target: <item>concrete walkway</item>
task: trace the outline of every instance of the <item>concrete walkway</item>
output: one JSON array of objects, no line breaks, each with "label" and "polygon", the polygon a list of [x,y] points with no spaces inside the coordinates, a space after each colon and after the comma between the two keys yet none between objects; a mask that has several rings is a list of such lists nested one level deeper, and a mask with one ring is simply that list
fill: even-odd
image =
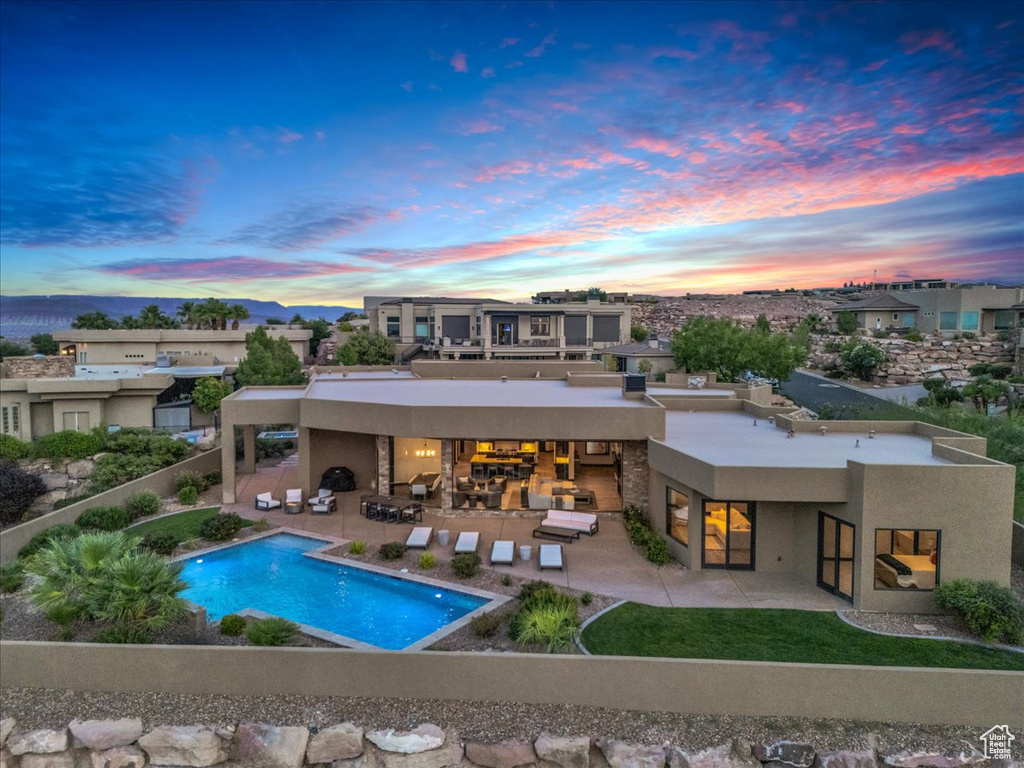
[{"label": "concrete walkway", "polygon": [[[531,538],[543,512],[537,512],[531,517],[495,516],[471,511],[448,518],[426,509],[422,525],[434,527],[435,537],[430,549],[445,558],[450,555],[459,531],[475,531],[481,534],[480,554],[486,566],[524,578],[541,579],[566,587],[657,606],[694,607],[791,608],[813,610],[832,610],[850,608],[848,604],[790,574],[715,570],[692,571],[675,562],[660,568],[648,562],[629,542],[621,517],[613,512],[600,515],[600,531],[592,537],[584,534],[572,543],[564,545],[566,567],[564,571],[538,570],[536,545],[553,542]],[[283,498],[286,488],[298,486],[295,461],[287,459],[277,466],[261,466],[255,475],[238,475],[237,503],[223,508],[253,520],[265,517],[272,524],[325,535],[344,540],[361,540],[374,548],[387,541],[404,541],[413,526],[370,521],[359,514],[359,496],[367,491],[336,494],[338,511],[330,515],[313,515],[308,512],[289,516],[280,511],[258,512],[254,509],[254,495],[270,490],[276,498]],[[515,566],[489,566],[489,552],[494,540],[513,540],[518,545]],[[518,560],[518,547],[521,543],[533,545],[533,556],[529,562]],[[443,529],[450,531],[450,543],[442,549],[436,533]]]}]

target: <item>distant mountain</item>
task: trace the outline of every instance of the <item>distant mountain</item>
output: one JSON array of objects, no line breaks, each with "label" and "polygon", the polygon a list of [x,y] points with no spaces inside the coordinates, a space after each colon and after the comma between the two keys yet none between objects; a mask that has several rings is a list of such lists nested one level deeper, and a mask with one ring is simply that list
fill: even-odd
[{"label": "distant mountain", "polygon": [[[95,311],[103,312],[116,319],[128,314],[137,314],[144,307],[155,303],[162,311],[174,315],[181,304],[187,301],[202,302],[206,297],[184,298],[129,297],[86,295],[55,295],[51,296],[0,296],[0,334],[9,340],[26,339],[35,334],[52,332],[69,328],[77,315]],[[308,305],[284,306],[279,303],[241,298],[221,298],[225,303],[244,305],[250,312],[250,322],[263,322],[269,317],[277,317],[287,321],[297,313],[308,319],[322,317],[332,322],[347,311],[361,311],[361,308],[323,305]]]}]

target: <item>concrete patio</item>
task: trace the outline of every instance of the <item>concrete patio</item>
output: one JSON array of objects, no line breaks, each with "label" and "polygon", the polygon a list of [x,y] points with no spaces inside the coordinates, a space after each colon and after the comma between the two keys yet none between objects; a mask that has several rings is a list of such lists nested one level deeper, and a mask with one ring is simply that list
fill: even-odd
[{"label": "concrete patio", "polygon": [[[459,532],[477,530],[481,535],[480,555],[488,568],[491,543],[499,539],[534,545],[533,557],[528,563],[517,559],[515,566],[493,566],[494,571],[509,572],[520,578],[538,578],[566,587],[657,606],[679,607],[782,608],[813,610],[849,609],[849,604],[789,574],[715,570],[692,571],[674,562],[659,568],[646,561],[629,543],[624,526],[616,514],[601,514],[599,532],[593,537],[584,534],[573,543],[564,545],[566,565],[564,572],[537,569],[536,545],[549,543],[531,536],[543,512],[534,517],[499,516],[468,510],[455,516],[441,516],[427,507],[421,525],[432,526],[436,533],[429,551],[450,553]],[[271,490],[275,498],[284,498],[286,488],[298,486],[294,455],[274,466],[261,465],[255,475],[237,475],[237,502],[223,508],[250,519],[266,518],[271,524],[347,540],[362,540],[372,548],[390,540],[404,542],[413,526],[368,520],[359,514],[359,498],[366,490],[335,494],[339,509],[331,515],[313,515],[307,511],[291,516],[279,511],[259,512],[254,509],[254,495]],[[443,529],[451,532],[450,543],[444,548],[438,543],[437,532]]]}]

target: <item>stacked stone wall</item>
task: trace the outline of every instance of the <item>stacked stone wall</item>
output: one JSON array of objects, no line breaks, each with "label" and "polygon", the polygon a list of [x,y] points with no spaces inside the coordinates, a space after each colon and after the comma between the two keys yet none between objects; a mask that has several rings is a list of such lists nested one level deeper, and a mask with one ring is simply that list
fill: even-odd
[{"label": "stacked stone wall", "polygon": [[72,356],[58,355],[40,358],[34,357],[6,357],[3,361],[6,378],[17,379],[55,378],[75,377],[75,360]]}]

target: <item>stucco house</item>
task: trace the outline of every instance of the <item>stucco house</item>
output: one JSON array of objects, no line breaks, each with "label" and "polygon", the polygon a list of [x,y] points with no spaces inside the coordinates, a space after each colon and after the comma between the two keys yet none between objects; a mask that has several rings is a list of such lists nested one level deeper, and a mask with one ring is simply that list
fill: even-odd
[{"label": "stucco house", "polygon": [[[794,409],[771,406],[770,387],[721,384],[671,373],[662,387],[608,373],[578,372],[556,378],[447,378],[439,362],[431,379],[406,371],[315,375],[307,387],[240,389],[222,403],[223,426],[228,436],[240,428],[244,447],[243,472],[255,472],[255,432],[262,423],[291,424],[297,428],[299,475],[304,495],[315,491],[325,470],[340,465],[352,470],[360,494],[404,494],[412,484],[430,485],[428,502],[448,514],[472,514],[480,508],[541,516],[551,509],[594,511],[614,516],[629,504],[643,508],[678,560],[690,569],[737,569],[766,574],[787,573],[845,599],[864,611],[934,611],[931,590],[944,580],[959,576],[1008,583],[1015,467],[986,458],[984,439],[914,422],[803,421],[792,416]],[[236,502],[236,464],[230,452],[223,453],[224,503]]]},{"label": "stucco house", "polygon": [[894,328],[908,328],[917,327],[919,307],[890,294],[883,293],[861,300],[837,305],[829,310],[834,317],[844,311],[853,313],[857,321],[857,328],[870,331]]}]

